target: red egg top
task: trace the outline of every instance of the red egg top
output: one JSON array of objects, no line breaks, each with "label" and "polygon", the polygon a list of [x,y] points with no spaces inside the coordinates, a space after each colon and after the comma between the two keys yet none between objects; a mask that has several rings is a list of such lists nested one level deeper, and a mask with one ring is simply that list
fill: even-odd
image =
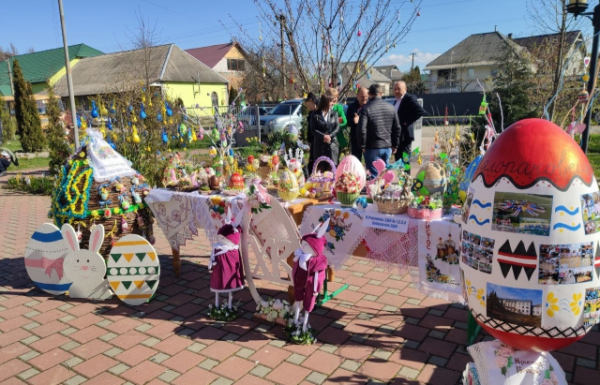
[{"label": "red egg top", "polygon": [[493,186],[500,178],[505,177],[518,187],[523,189],[531,187],[541,180],[548,181],[558,189],[563,191],[567,190],[574,178],[579,177],[584,184],[591,186],[593,179],[593,170],[586,156],[574,140],[554,123],[541,119],[527,119],[516,122],[506,129],[493,143],[484,156],[475,172],[473,180],[482,174],[485,187]]}]

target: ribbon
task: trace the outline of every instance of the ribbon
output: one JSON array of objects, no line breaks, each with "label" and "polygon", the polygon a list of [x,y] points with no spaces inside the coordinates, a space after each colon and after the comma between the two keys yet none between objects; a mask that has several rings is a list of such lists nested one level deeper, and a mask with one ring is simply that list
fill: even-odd
[{"label": "ribbon", "polygon": [[294,258],[293,260],[295,263],[298,262],[300,267],[304,270],[306,271],[307,269],[307,264],[308,260],[312,257],[312,254],[307,254],[303,253],[302,249],[300,248],[294,251]]},{"label": "ribbon", "polygon": [[25,259],[25,265],[29,267],[40,268],[45,269],[45,274],[51,277],[52,270],[56,271],[59,279],[62,279],[63,275],[63,268],[64,258],[53,259],[49,259],[45,257],[41,257],[41,259],[37,260],[29,259]]},{"label": "ribbon", "polygon": [[270,202],[271,198],[266,188],[257,182],[254,186],[255,186],[255,192],[258,198],[259,202],[264,203],[270,206]]}]

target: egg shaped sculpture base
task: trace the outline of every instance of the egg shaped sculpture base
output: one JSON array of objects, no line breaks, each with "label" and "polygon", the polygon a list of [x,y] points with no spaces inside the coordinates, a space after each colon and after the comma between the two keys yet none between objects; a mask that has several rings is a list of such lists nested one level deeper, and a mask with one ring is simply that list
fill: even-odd
[{"label": "egg shaped sculpture base", "polygon": [[562,338],[539,337],[522,335],[507,332],[494,329],[477,321],[482,328],[491,335],[502,342],[516,349],[541,352],[546,351],[552,351],[561,349],[574,343],[584,337],[584,335],[572,337]]}]

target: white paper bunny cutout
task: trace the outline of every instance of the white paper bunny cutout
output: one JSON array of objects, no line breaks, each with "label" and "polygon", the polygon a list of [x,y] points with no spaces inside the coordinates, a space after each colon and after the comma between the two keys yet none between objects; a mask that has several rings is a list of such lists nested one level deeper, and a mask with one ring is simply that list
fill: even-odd
[{"label": "white paper bunny cutout", "polygon": [[284,154],[284,157],[287,167],[293,172],[297,179],[299,187],[302,187],[305,183],[305,179],[304,174],[302,170],[303,166],[304,154],[303,149],[297,148],[295,152],[295,156],[291,149],[288,150],[288,154]]},{"label": "white paper bunny cutout", "polygon": [[[308,262],[315,252],[310,245],[305,241],[300,241],[300,249],[296,250],[295,253],[294,262],[297,262],[300,268],[306,271],[308,267]],[[317,239],[323,237],[329,227],[330,217],[324,222],[323,222],[314,229],[312,233],[316,234]],[[299,320],[300,310],[302,306],[302,301],[294,301],[294,324],[299,327]],[[303,322],[302,331],[306,332],[308,328],[308,324],[309,312],[305,308]],[[314,281],[314,286],[313,291],[317,293],[318,277],[319,272],[315,272]]]},{"label": "white paper bunny cutout", "polygon": [[73,282],[69,289],[69,297],[74,298],[105,299],[112,296],[108,283],[105,279],[106,271],[106,265],[104,259],[98,252],[104,240],[104,229],[103,225],[97,225],[92,228],[89,243],[89,250],[84,249],[80,249],[78,239],[74,228],[69,224],[64,224],[61,229],[61,233],[66,241],[69,251],[65,257],[64,266],[64,273]]}]

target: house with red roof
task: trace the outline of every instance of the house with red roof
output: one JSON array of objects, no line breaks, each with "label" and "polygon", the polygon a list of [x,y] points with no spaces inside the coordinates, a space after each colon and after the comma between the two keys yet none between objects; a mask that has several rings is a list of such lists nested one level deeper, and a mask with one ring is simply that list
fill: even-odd
[{"label": "house with red roof", "polygon": [[185,51],[205,64],[214,71],[229,80],[231,86],[235,87],[239,87],[245,74],[247,67],[245,52],[239,43],[233,41],[228,43],[190,49]]}]

